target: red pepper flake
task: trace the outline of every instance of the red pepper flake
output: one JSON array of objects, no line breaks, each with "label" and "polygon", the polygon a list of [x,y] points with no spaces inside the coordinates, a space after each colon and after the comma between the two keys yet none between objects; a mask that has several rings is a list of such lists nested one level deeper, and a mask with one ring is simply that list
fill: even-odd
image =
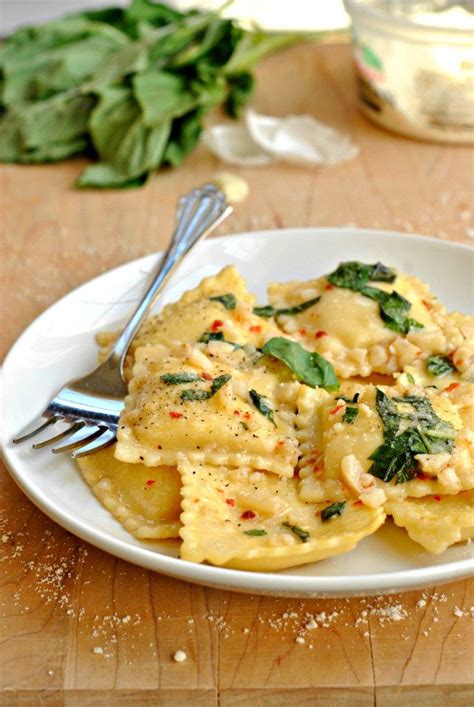
[{"label": "red pepper flake", "polygon": [[458,383],[451,383],[448,387],[444,389],[444,392],[448,392],[448,393],[453,391],[457,388],[458,388],[460,384]]},{"label": "red pepper flake", "polygon": [[215,320],[211,325],[210,329],[211,329],[212,332],[216,332],[224,326],[224,322],[221,320]]},{"label": "red pepper flake", "polygon": [[344,405],[338,405],[333,409],[328,413],[332,415],[335,414],[344,408]]},{"label": "red pepper flake", "polygon": [[458,368],[462,367],[464,363],[463,359],[459,359],[459,360],[456,361],[456,359],[454,362],[457,368]]},{"label": "red pepper flake", "polygon": [[432,304],[429,302],[423,299],[422,298],[422,302],[425,307],[428,311],[431,311],[432,307]]},{"label": "red pepper flake", "polygon": [[233,414],[237,416],[238,416],[240,415],[240,411],[236,409],[236,410],[233,411]]},{"label": "red pepper flake", "polygon": [[248,412],[247,411],[244,415],[244,419],[248,420],[251,419],[251,414]]},{"label": "red pepper flake", "polygon": [[418,479],[423,481],[430,480],[432,477],[429,475],[425,473],[420,471],[419,473],[418,471],[417,477]]},{"label": "red pepper flake", "polygon": [[259,325],[253,325],[249,327],[249,331],[255,333],[259,333],[262,331],[262,327]]},{"label": "red pepper flake", "polygon": [[434,500],[439,501],[441,501],[441,496],[439,495],[435,495],[433,496]]},{"label": "red pepper flake", "polygon": [[300,472],[301,471],[297,468],[295,468],[293,473],[293,477],[295,478],[299,478]]},{"label": "red pepper flake", "polygon": [[152,479],[150,479],[146,481],[146,485],[149,486],[151,486],[156,483],[156,480]]},{"label": "red pepper flake", "polygon": [[201,377],[205,380],[209,381],[213,380],[212,376],[210,374],[203,372],[202,374],[201,372]]},{"label": "red pepper flake", "polygon": [[281,446],[285,444],[285,440],[279,440],[276,442],[276,446]]},{"label": "red pepper flake", "polygon": [[304,328],[302,328],[298,330],[300,335],[305,336],[307,333],[306,329]]},{"label": "red pepper flake", "polygon": [[313,469],[313,473],[319,473],[323,471],[324,467],[321,465],[316,465]]},{"label": "red pepper flake", "polygon": [[225,499],[226,504],[232,507],[236,506],[235,505],[235,500],[231,498],[227,498],[229,499]]},{"label": "red pepper flake", "polygon": [[331,284],[329,283],[325,286],[325,290],[328,291],[335,289],[333,288],[335,287]]},{"label": "red pepper flake", "polygon": [[243,520],[250,520],[256,518],[256,513],[250,510],[247,510],[242,513],[240,517]]},{"label": "red pepper flake", "polygon": [[316,459],[312,458],[311,458],[307,460],[306,464],[309,465],[316,463]]},{"label": "red pepper flake", "polygon": [[418,357],[423,355],[423,352],[421,351],[417,351],[416,354],[417,358]]},{"label": "red pepper flake", "polygon": [[325,336],[327,336],[327,332],[323,330],[320,330],[315,333],[315,339],[317,339],[321,338]]},{"label": "red pepper flake", "polygon": [[359,507],[363,505],[363,503],[360,499],[355,501],[354,500],[353,505],[355,507]]},{"label": "red pepper flake", "polygon": [[178,419],[183,417],[184,416],[180,413],[175,411],[172,411],[168,413],[172,419]]}]

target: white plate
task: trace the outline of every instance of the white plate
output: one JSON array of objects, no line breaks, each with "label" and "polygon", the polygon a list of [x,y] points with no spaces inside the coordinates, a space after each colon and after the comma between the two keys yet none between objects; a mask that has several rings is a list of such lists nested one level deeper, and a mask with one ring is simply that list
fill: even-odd
[{"label": "white plate", "polygon": [[[140,542],[127,533],[94,498],[71,459],[65,456],[54,457],[48,450],[32,451],[28,443],[12,447],[10,439],[35,416],[64,382],[89,370],[95,364],[96,350],[93,334],[104,328],[115,328],[125,318],[140,295],[146,274],[152,269],[157,256],[147,256],[104,274],[73,291],[43,313],[20,337],[8,355],[3,368],[3,401],[6,414],[3,429],[4,455],[13,478],[31,500],[50,517],[72,533],[114,555],[147,568],[196,583],[240,591],[290,596],[345,595],[406,590],[465,577],[474,572],[474,558],[471,546],[464,544],[454,546],[441,556],[431,555],[409,539],[404,532],[389,523],[373,536],[366,538],[350,553],[315,564],[274,574],[252,573],[195,564],[177,559],[177,542]],[[183,265],[159,304],[176,299],[184,290],[196,285],[202,277],[212,274],[228,263],[234,263],[247,279],[250,288],[265,302],[265,286],[271,280],[305,279],[330,271],[342,260],[382,261],[409,273],[415,273],[431,284],[434,291],[449,308],[469,312],[472,308],[472,253],[468,248],[431,239],[378,231],[347,229],[293,229],[255,233],[215,239],[202,244]]]}]

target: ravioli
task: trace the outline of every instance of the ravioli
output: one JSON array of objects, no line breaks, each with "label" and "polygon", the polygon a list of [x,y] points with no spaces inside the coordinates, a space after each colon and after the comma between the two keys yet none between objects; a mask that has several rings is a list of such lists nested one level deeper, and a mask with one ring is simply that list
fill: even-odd
[{"label": "ravioli", "polygon": [[454,496],[426,496],[422,498],[413,498],[402,500],[391,500],[386,505],[386,511],[392,516],[395,523],[406,530],[410,538],[421,545],[430,552],[436,554],[442,553],[451,545],[474,537],[474,492],[467,491]]},{"label": "ravioli", "polygon": [[[269,470],[284,476],[291,476],[298,457],[294,420],[296,412],[296,396],[300,386],[283,367],[257,362],[242,349],[223,342],[194,345],[183,344],[170,349],[160,345],[137,348],[133,375],[118,428],[116,455],[118,459],[132,463],[142,462],[148,466],[176,464],[180,455],[186,455],[191,461],[233,465],[248,465]],[[193,382],[172,385],[162,377],[178,373],[200,378]],[[251,398],[251,390],[259,396],[271,412],[264,415]],[[224,382],[215,394],[211,394],[213,383]]]},{"label": "ravioli", "polygon": [[183,480],[182,525],[180,533],[183,540],[180,558],[194,562],[209,562],[216,565],[246,570],[263,571],[274,571],[306,563],[318,561],[351,550],[364,537],[376,531],[385,520],[385,512],[381,509],[374,510],[349,502],[340,514],[323,521],[320,513],[328,504],[312,505],[303,503],[298,499],[297,478],[279,478],[272,474],[246,467],[234,468],[195,464],[184,458],[177,464]]},{"label": "ravioli", "polygon": [[379,303],[361,293],[333,285],[324,277],[304,282],[293,281],[283,284],[272,283],[268,289],[269,302],[277,309],[291,308],[304,302],[319,298],[314,305],[295,315],[280,314],[277,319],[278,325],[307,348],[321,354],[333,364],[337,374],[344,378],[355,376],[368,376],[373,372],[392,375],[419,358],[426,358],[431,355],[449,353],[462,346],[465,340],[461,327],[467,322],[448,318],[445,308],[440,305],[425,283],[416,278],[397,273],[395,282],[371,282],[370,286],[388,293],[395,291],[410,303],[409,317],[422,325],[418,328],[412,327],[406,335],[389,328],[381,317]]},{"label": "ravioli", "polygon": [[[448,314],[425,283],[379,264],[343,263],[333,274],[310,281],[269,285],[270,305],[255,308],[255,300],[235,267],[228,266],[147,320],[133,341],[126,359],[125,374],[129,392],[120,420],[116,446],[78,460],[83,476],[99,500],[128,531],[140,539],[181,538],[182,559],[250,571],[275,571],[316,561],[349,551],[383,524],[387,514],[427,551],[438,553],[474,534],[474,318],[458,313]],[[97,338],[103,360],[119,333],[102,332]]]},{"label": "ravioli", "polygon": [[[370,457],[384,443],[384,427],[376,406],[376,386],[347,383],[338,394],[327,398],[326,402],[315,408],[314,423],[318,433],[313,436],[313,449],[310,445],[300,461],[300,494],[303,501],[310,502],[319,502],[324,499],[342,500],[355,496],[368,503],[383,503],[388,498],[402,498],[408,496],[422,496],[432,494],[455,494],[462,490],[471,489],[474,485],[472,417],[463,414],[462,405],[467,403],[466,399],[461,403],[451,400],[449,394],[442,394],[435,390],[411,386],[407,388],[379,386],[388,398],[410,396],[428,399],[438,417],[452,426],[455,437],[453,449],[449,453],[417,454],[418,476],[404,483],[386,482],[368,473],[374,462]],[[356,409],[358,414],[351,422],[345,421],[348,407]],[[356,403],[348,402],[358,395]]]},{"label": "ravioli", "polygon": [[82,475],[98,499],[129,532],[139,539],[156,539],[175,538],[179,536],[181,503],[181,478],[176,468],[162,466],[151,469],[141,464],[127,464],[114,458],[114,447],[109,447],[101,451],[77,459]]},{"label": "ravioli", "polygon": [[[206,332],[221,335],[226,339],[241,345],[248,344],[259,348],[270,338],[280,333],[279,329],[271,322],[263,320],[253,314],[254,296],[247,291],[244,280],[233,266],[228,266],[216,275],[204,279],[197,288],[184,293],[179,301],[165,306],[159,314],[148,318],[134,339],[127,356],[126,367],[127,378],[129,380],[136,350],[142,346],[158,344],[169,346],[179,343],[196,343]],[[118,332],[103,332],[96,337],[102,349],[100,357],[104,359],[110,346],[118,336]],[[232,295],[235,300],[225,300],[227,295]]]}]

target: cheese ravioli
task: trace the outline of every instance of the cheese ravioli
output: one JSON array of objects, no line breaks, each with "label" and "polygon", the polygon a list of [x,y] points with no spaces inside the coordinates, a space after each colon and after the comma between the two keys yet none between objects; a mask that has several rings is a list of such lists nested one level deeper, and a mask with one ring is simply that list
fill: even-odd
[{"label": "cheese ravioli", "polygon": [[360,540],[376,531],[385,520],[385,512],[381,509],[375,510],[349,503],[324,521],[322,513],[328,504],[313,505],[303,503],[298,497],[297,478],[279,478],[272,474],[246,467],[233,468],[194,464],[184,459],[178,463],[183,480],[182,527],[180,532],[182,539],[181,558],[195,562],[209,562],[216,565],[252,571],[274,571],[306,563],[318,561],[353,549]]},{"label": "cheese ravioli", "polygon": [[[329,498],[340,500],[355,496],[370,505],[381,505],[389,498],[400,498],[433,494],[455,494],[474,487],[474,474],[473,419],[463,413],[463,405],[467,405],[466,392],[462,404],[451,399],[449,395],[430,389],[397,386],[389,387],[347,383],[338,394],[329,398],[315,409],[314,416],[316,432],[313,437],[313,447],[309,446],[300,461],[300,495],[305,502],[317,502]],[[446,435],[454,441],[449,451],[416,454],[414,464],[418,469],[416,475],[410,474],[402,484],[398,476],[386,481],[369,473],[374,464],[373,454],[384,445],[384,424],[376,405],[377,391],[381,391],[388,401],[396,400],[397,409],[403,417],[400,432],[408,428],[417,412],[406,400],[427,401],[440,421],[451,425]],[[387,450],[385,471],[389,472],[391,462],[403,470],[402,456],[397,457],[395,448]],[[348,408],[356,411],[352,420]],[[404,449],[400,449],[398,455],[409,454]],[[422,420],[425,413],[423,409],[419,414]]]},{"label": "cheese ravioli", "polygon": [[[324,356],[334,365],[337,374],[344,378],[355,376],[368,376],[373,372],[391,375],[402,370],[407,365],[421,357],[452,352],[466,343],[461,321],[448,318],[445,308],[440,305],[426,284],[418,279],[394,271],[395,279],[392,283],[375,281],[368,290],[380,290],[386,293],[396,292],[410,305],[408,315],[418,326],[411,326],[405,335],[388,326],[382,317],[379,302],[361,292],[333,285],[326,277],[304,282],[293,281],[283,284],[274,283],[269,286],[268,293],[270,303],[278,310],[288,310],[309,301],[317,300],[313,305],[295,314],[281,314],[277,316],[278,325],[297,339],[302,345]],[[395,304],[401,303],[397,296]]]},{"label": "cheese ravioli", "polygon": [[142,462],[148,466],[176,464],[181,455],[186,455],[190,460],[217,464],[246,465],[267,469],[281,475],[291,476],[298,456],[294,419],[296,412],[296,396],[300,386],[284,367],[266,365],[264,361],[257,362],[242,349],[220,341],[196,345],[182,344],[170,349],[160,345],[137,348],[133,374],[118,430],[116,455],[119,460],[134,463]]}]

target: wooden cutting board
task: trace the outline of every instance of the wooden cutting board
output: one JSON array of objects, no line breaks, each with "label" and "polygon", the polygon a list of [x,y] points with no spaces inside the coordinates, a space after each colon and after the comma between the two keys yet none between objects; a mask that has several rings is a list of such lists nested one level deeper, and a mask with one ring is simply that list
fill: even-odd
[{"label": "wooden cutting board", "polygon": [[[62,705],[245,705],[309,705],[469,705],[474,703],[473,636],[472,628],[473,582],[465,581],[388,598],[305,601],[241,595],[194,586],[145,571],[95,549],[62,530],[31,505],[2,468],[0,519],[0,584],[1,588],[0,703]],[[347,46],[301,46],[264,61],[259,70],[255,108],[275,114],[310,113],[351,135],[361,148],[359,158],[334,168],[308,169],[284,165],[236,170],[250,183],[250,198],[221,229],[221,233],[280,227],[353,225],[423,233],[458,242],[473,243],[473,154],[470,148],[414,142],[382,131],[358,115]],[[223,167],[201,147],[180,169],[159,174],[142,190],[123,192],[77,192],[71,185],[85,162],[79,159],[58,165],[1,168],[2,282],[1,350],[4,354],[28,323],[67,291],[102,271],[162,247],[169,237],[177,196]],[[179,648],[187,653],[187,661],[178,664],[172,657]],[[446,272],[456,286],[456,274]]]}]

